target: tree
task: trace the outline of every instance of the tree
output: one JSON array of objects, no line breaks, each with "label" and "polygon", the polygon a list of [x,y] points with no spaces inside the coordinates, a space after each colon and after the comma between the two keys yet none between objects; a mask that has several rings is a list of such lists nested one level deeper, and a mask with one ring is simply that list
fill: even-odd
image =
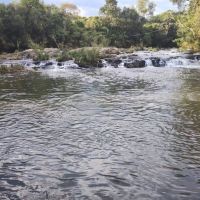
[{"label": "tree", "polygon": [[138,0],[137,3],[137,9],[140,14],[144,17],[146,16],[151,17],[152,17],[155,11],[156,5],[153,1],[145,0]]},{"label": "tree", "polygon": [[148,10],[148,0],[138,0],[137,3],[137,9],[139,13],[143,16],[145,16],[147,14]]},{"label": "tree", "polygon": [[191,49],[194,51],[199,51],[200,49],[200,8],[200,4],[199,0],[191,0],[189,4],[189,8],[187,12],[185,12],[180,16],[178,21],[177,22],[179,28],[178,29],[178,33],[179,39],[178,37],[177,41],[181,48],[186,49]]},{"label": "tree", "polygon": [[177,26],[176,22],[177,14],[171,11],[168,11],[161,14],[155,16],[150,19],[144,26],[145,30],[144,31],[144,38],[143,40],[145,45],[154,47],[165,48],[172,47],[176,47],[176,43],[175,40],[177,37]]},{"label": "tree", "polygon": [[106,4],[101,8],[100,9],[100,13],[108,17],[118,17],[120,10],[117,5],[119,3],[115,0],[106,0]]},{"label": "tree", "polygon": [[42,6],[42,4],[40,0],[20,0],[20,4],[23,6],[31,8],[34,7],[34,8],[38,8]]},{"label": "tree", "polygon": [[170,0],[172,3],[177,5],[180,11],[181,10],[183,9],[185,4],[188,0]]},{"label": "tree", "polygon": [[153,16],[156,8],[156,4],[152,1],[148,3],[148,16],[151,17]]},{"label": "tree", "polygon": [[62,9],[67,13],[69,13],[73,15],[78,15],[80,13],[80,9],[74,4],[70,3],[65,3],[61,5],[61,9]]}]

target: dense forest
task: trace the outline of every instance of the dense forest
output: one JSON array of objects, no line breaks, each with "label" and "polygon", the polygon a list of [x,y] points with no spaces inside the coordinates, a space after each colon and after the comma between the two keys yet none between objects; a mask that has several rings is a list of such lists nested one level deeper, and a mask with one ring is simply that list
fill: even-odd
[{"label": "dense forest", "polygon": [[195,51],[200,50],[200,0],[170,0],[179,6],[179,12],[169,11],[165,12],[158,15],[154,16],[155,4],[147,0],[138,0],[136,7],[129,7],[119,8],[117,0],[106,0],[105,5],[99,10],[99,16],[91,17],[80,17],[78,6],[67,3],[59,7],[52,5],[45,5],[41,0],[20,0],[6,5],[0,3],[0,52],[11,52],[18,51],[30,48],[43,48],[47,47],[66,48],[73,48],[89,46],[112,46],[126,48],[135,47],[152,47],[163,48],[180,47],[184,49],[191,49]]}]

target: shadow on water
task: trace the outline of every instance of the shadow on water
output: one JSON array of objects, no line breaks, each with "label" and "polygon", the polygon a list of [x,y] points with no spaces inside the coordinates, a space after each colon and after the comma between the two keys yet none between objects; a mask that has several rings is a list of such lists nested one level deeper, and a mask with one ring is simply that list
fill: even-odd
[{"label": "shadow on water", "polygon": [[51,98],[50,94],[54,93],[60,96],[65,95],[63,96],[69,97],[68,96],[80,93],[82,89],[80,84],[79,86],[78,82],[74,76],[74,79],[59,78],[51,78],[48,76],[42,76],[39,74],[34,73],[36,74],[27,74],[22,76],[18,76],[0,77],[0,101],[6,101],[6,102],[18,100],[39,100],[47,98]]}]

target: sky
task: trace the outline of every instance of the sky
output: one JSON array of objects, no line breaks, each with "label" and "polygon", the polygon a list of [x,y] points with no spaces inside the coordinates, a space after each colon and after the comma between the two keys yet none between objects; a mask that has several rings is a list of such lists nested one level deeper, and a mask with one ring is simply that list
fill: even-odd
[{"label": "sky", "polygon": [[[42,0],[46,3],[49,4],[53,4],[60,5],[67,2],[75,4],[79,7],[83,16],[93,16],[98,15],[99,8],[103,6],[105,4],[105,0]],[[156,13],[156,14],[171,9],[175,10],[177,8],[168,0],[155,0],[153,1],[157,4]],[[120,7],[128,6],[127,7],[133,6],[135,5],[137,0],[118,0],[118,3]],[[12,1],[13,0],[0,0],[0,3],[8,3]]]}]

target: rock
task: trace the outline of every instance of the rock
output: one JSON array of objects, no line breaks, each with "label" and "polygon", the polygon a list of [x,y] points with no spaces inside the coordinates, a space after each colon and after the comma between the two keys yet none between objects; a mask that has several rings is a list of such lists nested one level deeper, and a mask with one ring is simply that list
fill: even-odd
[{"label": "rock", "polygon": [[53,62],[48,62],[43,65],[47,67],[48,66],[54,65],[53,64]]},{"label": "rock", "polygon": [[50,58],[54,58],[58,56],[59,55],[61,51],[57,48],[45,48],[44,51],[44,53],[48,54]]},{"label": "rock", "polygon": [[98,69],[99,68],[103,68],[104,66],[103,61],[101,60],[99,60],[97,64]]},{"label": "rock", "polygon": [[115,58],[117,57],[113,58],[106,58],[105,61],[112,66],[114,66],[115,68],[119,67],[117,66],[122,63],[122,60],[119,58]]},{"label": "rock", "polygon": [[33,64],[36,65],[40,65],[40,61],[34,61]]},{"label": "rock", "polygon": [[155,67],[164,67],[166,65],[166,61],[161,59],[162,58],[154,57],[150,58],[151,62],[152,60],[152,65]]},{"label": "rock", "polygon": [[39,66],[43,69],[53,69],[54,68],[53,65],[55,63],[51,62],[47,62],[45,63],[41,66]]},{"label": "rock", "polygon": [[22,52],[20,52],[21,56],[25,59],[35,59],[37,56],[37,54],[35,50],[33,49],[28,49]]},{"label": "rock", "polygon": [[188,49],[183,53],[188,54],[193,54],[194,53],[192,49]]},{"label": "rock", "polygon": [[21,60],[22,58],[21,54],[18,52],[16,53],[6,53],[0,54],[0,61],[7,60]]},{"label": "rock", "polygon": [[127,68],[141,68],[145,67],[146,63],[144,60],[140,60],[136,59],[136,60],[131,61],[133,62],[128,63],[124,63],[124,66]]},{"label": "rock", "polygon": [[120,54],[121,53],[123,52],[119,51],[121,50],[115,47],[108,47],[106,48],[101,48],[100,51],[100,57],[103,58],[110,58],[115,57],[115,56]]},{"label": "rock", "polygon": [[76,64],[81,68],[91,68],[91,66],[84,64],[78,63],[74,63]]},{"label": "rock", "polygon": [[62,62],[58,62],[57,65],[59,66],[63,66],[63,63]]},{"label": "rock", "polygon": [[188,59],[195,60],[200,60],[200,54],[190,54],[186,55],[187,60]]},{"label": "rock", "polygon": [[0,75],[8,74],[12,74],[24,72],[25,72],[29,71],[27,69],[26,70],[24,66],[17,64],[13,64],[9,65],[0,65]]}]

